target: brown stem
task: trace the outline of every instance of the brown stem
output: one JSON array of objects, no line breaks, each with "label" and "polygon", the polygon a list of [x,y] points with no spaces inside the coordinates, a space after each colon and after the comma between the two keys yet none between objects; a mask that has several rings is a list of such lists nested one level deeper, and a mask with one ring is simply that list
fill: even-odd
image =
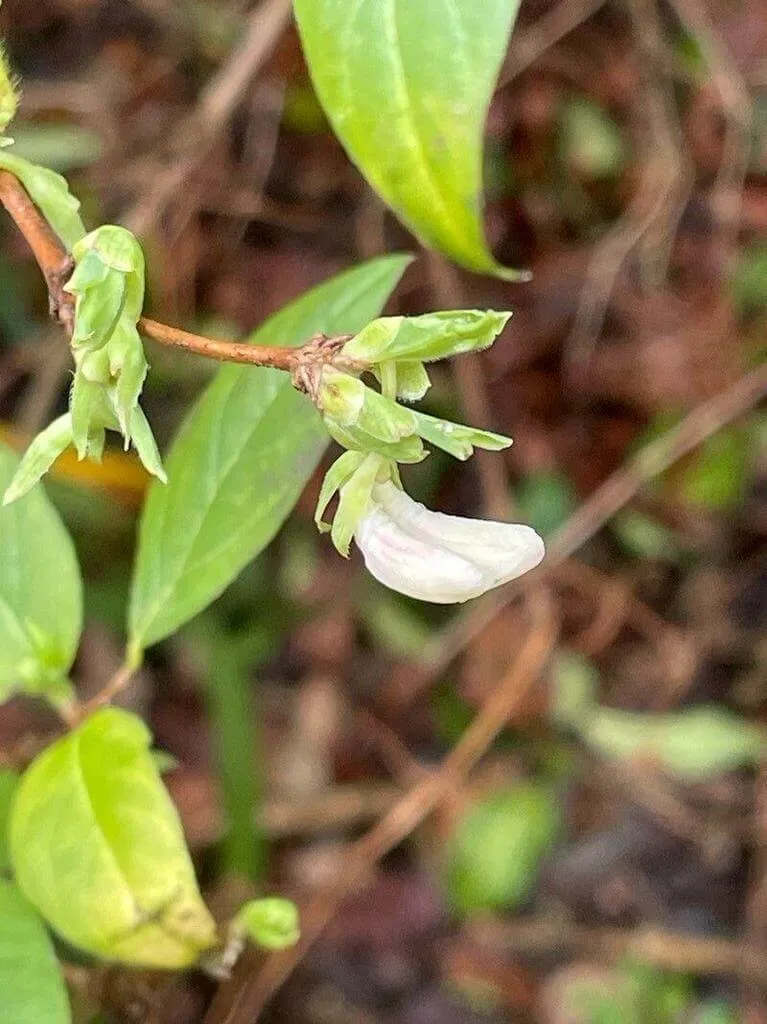
[{"label": "brown stem", "polygon": [[[0,201],[15,222],[30,247],[47,283],[52,315],[72,334],[74,316],[74,299],[64,288],[72,268],[71,257],[19,181],[9,172],[0,170]],[[275,346],[259,346],[238,342],[229,342],[201,336],[143,317],[138,322],[139,330],[146,336],[163,345],[180,348],[214,360],[270,367],[293,373],[305,358],[314,362],[329,358],[349,336],[319,337],[298,348]]]},{"label": "brown stem", "polygon": [[241,342],[228,342],[194,334],[156,321],[142,316],[138,323],[138,327],[142,334],[156,342],[168,346],[181,348],[204,357],[216,360],[271,367],[290,372],[294,370],[299,361],[301,349],[267,346],[259,346]]}]

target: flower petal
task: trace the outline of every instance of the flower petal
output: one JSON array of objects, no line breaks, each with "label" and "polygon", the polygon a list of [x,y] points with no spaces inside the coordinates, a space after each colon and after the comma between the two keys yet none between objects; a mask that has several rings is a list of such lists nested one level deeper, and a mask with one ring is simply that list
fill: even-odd
[{"label": "flower petal", "polygon": [[533,529],[528,526],[468,519],[432,512],[413,500],[392,482],[376,484],[373,492],[374,508],[359,524],[355,536],[369,571],[384,584],[409,596],[437,603],[454,603],[466,601],[515,578],[535,567],[544,556],[543,542]]},{"label": "flower petal", "polygon": [[360,522],[355,533],[355,540],[362,553],[366,567],[373,576],[386,586],[407,596],[434,603],[459,603],[485,591],[482,572],[473,564],[460,556],[438,547],[405,531],[379,506],[374,506],[373,510]]}]

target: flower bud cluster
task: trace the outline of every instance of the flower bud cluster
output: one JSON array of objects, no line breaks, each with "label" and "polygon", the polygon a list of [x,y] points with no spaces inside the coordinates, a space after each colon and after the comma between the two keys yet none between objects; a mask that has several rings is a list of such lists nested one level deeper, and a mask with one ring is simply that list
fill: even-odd
[{"label": "flower bud cluster", "polygon": [[[313,395],[330,434],[346,451],[330,468],[323,483],[315,516],[319,529],[329,529],[336,549],[346,557],[354,537],[370,572],[383,583],[407,595],[436,603],[461,602],[476,596],[533,568],[543,558],[543,543],[529,526],[462,519],[428,511],[403,492],[397,464],[418,463],[428,455],[424,440],[461,460],[468,459],[477,447],[498,452],[512,443],[509,438],[421,413],[398,402],[422,399],[431,384],[424,363],[489,347],[505,325],[509,314],[473,311],[448,311],[412,318],[392,317],[375,320],[341,348],[339,364],[372,374],[380,383],[380,392],[368,387],[361,379],[330,364],[323,366]],[[331,527],[323,522],[323,515],[336,492],[340,499]]]},{"label": "flower bud cluster", "polygon": [[100,460],[104,449],[106,429],[118,431],[123,435],[126,450],[132,441],[147,471],[164,480],[165,476],[157,447],[148,421],[138,403],[148,367],[136,325],[142,310],[144,298],[144,256],[133,234],[122,228],[106,225],[80,239],[71,249],[76,268],[64,289],[75,297],[75,317],[71,344],[75,362],[75,374],[70,396],[69,412],[55,421],[32,441],[4,498],[6,503],[21,496],[40,479],[60,453],[71,443],[80,457]]}]

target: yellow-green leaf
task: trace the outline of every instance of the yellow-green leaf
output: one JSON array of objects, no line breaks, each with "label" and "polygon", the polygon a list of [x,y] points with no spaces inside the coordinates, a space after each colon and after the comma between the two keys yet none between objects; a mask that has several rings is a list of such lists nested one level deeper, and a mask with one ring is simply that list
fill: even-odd
[{"label": "yellow-green leaf", "polygon": [[178,815],[164,787],[150,751],[150,734],[140,718],[118,708],[106,708],[41,753],[23,776],[14,801],[10,826],[10,851],[17,882],[27,898],[59,934],[73,945],[106,959],[158,968],[180,968],[194,963],[201,952],[216,943],[215,925],[201,899]]},{"label": "yellow-green leaf", "polygon": [[518,275],[499,266],[489,251],[482,228],[482,161],[484,125],[499,71],[518,10],[519,0],[295,0],[294,6],[302,42],[317,93],[335,131],[350,156],[379,195],[422,240],[472,270],[512,277]]}]

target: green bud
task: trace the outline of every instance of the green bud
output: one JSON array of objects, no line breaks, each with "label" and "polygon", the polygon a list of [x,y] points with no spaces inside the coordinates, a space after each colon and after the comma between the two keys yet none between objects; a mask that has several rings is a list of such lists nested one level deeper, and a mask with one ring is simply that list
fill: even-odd
[{"label": "green bud", "polygon": [[385,468],[385,461],[377,454],[371,454],[366,457],[357,470],[341,488],[338,509],[334,518],[331,530],[331,536],[334,546],[344,557],[348,557],[351,541],[359,521],[366,513],[370,505],[373,488],[380,471]]},{"label": "green bud", "polygon": [[74,350],[81,348],[96,349],[105,345],[111,336],[122,313],[126,290],[124,275],[109,271],[103,280],[81,292],[75,292],[76,279],[71,280],[64,289],[76,295],[75,312],[75,321],[71,344]]},{"label": "green bud", "polygon": [[422,413],[412,412],[417,422],[416,430],[421,437],[464,462],[473,454],[474,447],[492,451],[498,451],[509,447],[514,442],[508,437],[430,416]]},{"label": "green bud", "polygon": [[23,457],[15,474],[4,495],[3,504],[7,505],[26,494],[44,475],[59,456],[72,443],[72,425],[71,416],[67,413],[54,421],[33,440]]},{"label": "green bud", "polygon": [[320,532],[327,532],[331,528],[323,522],[323,515],[330,501],[339,488],[347,482],[360,466],[366,456],[362,451],[346,451],[330,467],[324,478],[315,512],[315,523]]},{"label": "green bud", "polygon": [[134,235],[126,229],[115,225],[103,225],[83,238],[73,249],[73,256],[77,264],[92,252],[109,271],[121,277],[124,282],[124,291],[122,311],[131,323],[135,324],[142,312],[144,300],[145,262],[142,249]]},{"label": "green bud", "polygon": [[344,427],[354,427],[376,439],[389,445],[415,433],[415,421],[413,413],[368,387],[361,381],[331,367],[324,367],[322,374],[318,402],[319,408],[334,421]]},{"label": "green bud", "polygon": [[371,365],[387,360],[415,360],[426,362],[481,350],[490,347],[512,314],[489,311],[458,310],[437,312],[410,318],[399,317],[381,318],[369,324],[342,348],[343,355]]},{"label": "green bud", "polygon": [[300,938],[299,917],[297,906],[287,899],[274,897],[254,900],[245,904],[238,913],[232,923],[231,930],[235,935],[244,936],[266,949],[272,951],[286,949],[295,945]]},{"label": "green bud", "polygon": [[0,169],[8,170],[18,178],[34,202],[39,208],[56,234],[69,250],[85,235],[85,228],[78,212],[81,203],[69,192],[68,184],[62,176],[47,168],[38,166],[5,150],[0,153]]}]

